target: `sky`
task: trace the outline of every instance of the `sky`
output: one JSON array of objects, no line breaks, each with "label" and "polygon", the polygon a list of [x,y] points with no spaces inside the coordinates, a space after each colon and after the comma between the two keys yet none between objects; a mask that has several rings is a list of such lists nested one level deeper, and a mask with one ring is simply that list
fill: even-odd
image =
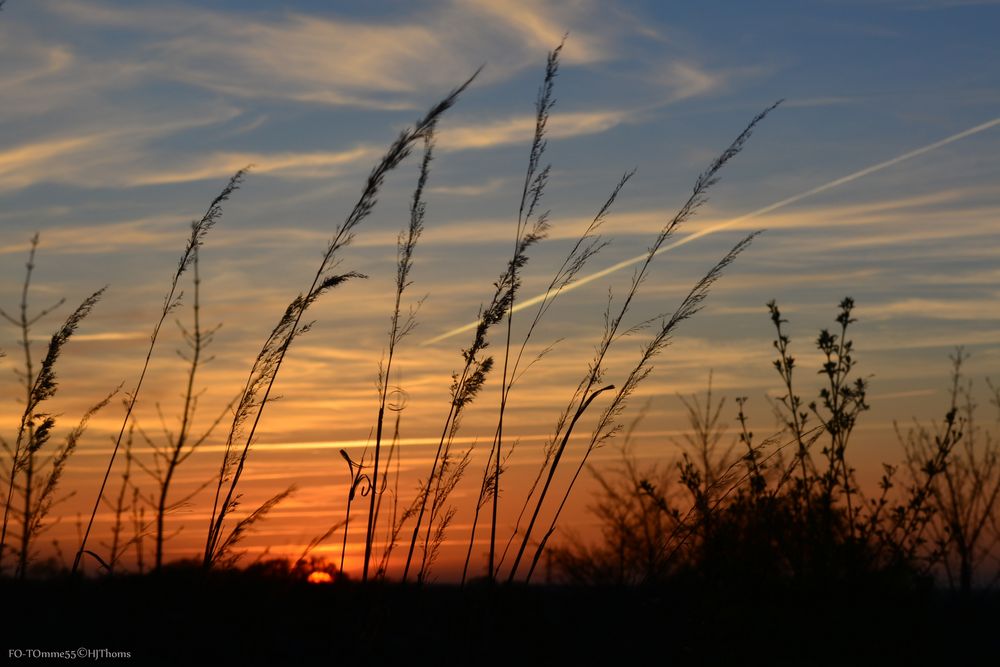
[{"label": "sky", "polygon": [[[508,535],[545,443],[600,339],[605,304],[626,291],[637,258],[687,197],[696,177],[758,111],[782,99],[712,190],[709,202],[677,232],[678,246],[658,256],[631,314],[631,324],[674,309],[696,280],[748,232],[766,230],[715,285],[703,311],[682,326],[622,418],[628,423],[647,405],[631,450],[645,464],[670,465],[687,425],[679,396],[705,390],[710,376],[727,424],[735,422],[735,397],[746,396],[754,430],[763,436],[779,429],[768,400],[780,395],[766,303],[774,298],[787,318],[804,398],[818,391],[816,333],[833,324],[841,298],[854,297],[857,374],[869,380],[869,403],[851,447],[859,478],[869,483],[902,453],[893,425],[940,419],[948,407],[949,355],[963,345],[975,392],[999,374],[1000,233],[1000,2],[951,0],[744,2],[630,2],[482,0],[419,2],[228,2],[9,0],[0,14],[0,89],[0,308],[16,313],[30,237],[41,237],[30,300],[39,310],[63,297],[72,305],[106,284],[109,291],[64,351],[54,406],[64,433],[90,405],[117,386],[133,387],[188,230],[237,168],[254,165],[200,252],[202,317],[220,325],[202,374],[197,425],[204,429],[240,389],[256,353],[288,302],[308,286],[326,243],[359,196],[368,172],[395,136],[482,65],[484,70],[441,121],[426,195],[427,217],[404,306],[420,304],[416,328],[399,349],[393,383],[404,390],[400,495],[409,499],[427,469],[448,409],[450,379],[472,334],[452,332],[473,321],[510,254],[546,54],[566,35],[544,160],[553,166],[543,205],[551,211],[550,237],[531,251],[521,296],[536,296],[624,172],[636,169],[603,228],[608,245],[582,272],[599,276],[560,296],[535,335],[532,354],[554,345],[511,395],[506,430],[517,444],[505,478],[498,533]],[[397,235],[406,223],[419,160],[413,156],[388,178],[376,209],[340,258],[340,267],[367,274],[324,297],[311,312],[316,326],[292,348],[275,388],[282,399],[267,408],[242,488],[246,509],[293,482],[299,489],[245,542],[249,554],[293,554],[345,514],[348,474],[338,448],[359,459],[377,414],[376,377],[391,314]],[[40,549],[75,550],[78,516],[91,507],[124,409],[114,403],[95,418],[62,483],[66,496]],[[448,580],[463,560],[483,457],[495,428],[498,398],[495,376],[464,418],[457,442],[474,447],[469,473],[452,498],[458,509],[441,552],[438,575]],[[177,426],[184,372],[181,333],[170,324],[155,351],[135,416],[152,439]],[[191,556],[203,539],[210,497],[204,491],[169,516],[168,558]],[[2,331],[3,438],[12,440],[20,413],[18,330]],[[222,433],[216,433],[182,469],[177,496],[199,489],[220,465]],[[589,476],[572,498],[558,534],[596,538]],[[645,337],[641,332],[617,345],[609,359],[609,382],[621,382]],[[71,305],[63,305],[32,332],[36,357]],[[358,565],[365,524],[351,522],[347,569]],[[622,455],[621,438],[595,453],[593,464],[613,467]],[[113,514],[103,507],[96,525],[98,543],[107,541]],[[149,494],[152,481],[134,468],[132,482]],[[339,537],[316,551],[339,560]],[[570,443],[571,473],[585,443]],[[149,462],[148,446],[139,442],[135,458]],[[481,561],[486,535],[481,532],[473,554]],[[980,393],[984,421],[997,418]],[[515,340],[529,318],[514,316]],[[186,322],[189,300],[173,314]],[[120,486],[121,460],[109,486]]]}]

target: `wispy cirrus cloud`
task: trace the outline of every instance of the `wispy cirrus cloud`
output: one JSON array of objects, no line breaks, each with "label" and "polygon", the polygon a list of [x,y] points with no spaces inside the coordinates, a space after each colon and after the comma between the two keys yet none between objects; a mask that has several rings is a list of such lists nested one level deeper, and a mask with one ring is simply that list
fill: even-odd
[{"label": "wispy cirrus cloud", "polygon": [[[476,86],[486,89],[540,63],[546,50],[571,32],[562,56],[566,66],[589,66],[622,58],[622,46],[635,37],[639,22],[607,21],[607,7],[589,0],[545,3],[487,0],[415,7],[388,20],[273,10],[247,13],[235,22],[228,13],[179,3],[135,3],[123,6],[97,1],[48,0],[32,6],[33,12],[52,21],[20,25],[17,17],[1,26],[0,57],[13,64],[0,75],[8,102],[0,112],[0,121],[22,123],[18,143],[0,141],[0,190],[16,190],[47,182],[84,187],[128,187],[182,183],[222,177],[249,163],[256,165],[256,173],[281,178],[333,178],[373,156],[381,147],[358,142],[313,150],[273,151],[254,145],[273,118],[254,104],[285,103],[387,110],[422,108],[430,95],[448,89],[485,61],[489,65]],[[659,106],[718,90],[727,75],[706,69],[681,53],[675,61],[651,67],[649,97],[619,107],[564,112],[553,115],[549,137],[559,139],[598,134],[642,119]],[[441,150],[488,149],[526,141],[533,130],[534,116],[526,112],[485,121],[452,124],[439,135]],[[194,151],[161,150],[152,144],[171,138],[176,146],[188,143],[191,129],[212,126],[215,133],[208,147],[198,141]],[[130,39],[94,48],[86,39],[103,31],[129,31]],[[180,93],[145,102],[149,94],[178,83],[189,86]],[[42,133],[32,115],[50,119]],[[208,101],[205,91],[218,96]]]},{"label": "wispy cirrus cloud", "polygon": [[[76,224],[69,226],[46,228],[44,234],[43,252],[61,254],[88,254],[111,253],[136,247],[156,247],[168,243],[177,243],[189,222],[189,218],[177,216],[159,216],[155,217],[86,225]],[[27,253],[30,246],[26,238],[14,243],[0,244],[0,255]]]},{"label": "wispy cirrus cloud", "polygon": [[51,2],[48,7],[62,18],[89,26],[127,28],[151,34],[144,63],[159,75],[232,95],[257,98],[268,97],[332,105],[390,109],[416,108],[428,89],[443,89],[458,83],[482,62],[490,63],[484,81],[498,81],[534,63],[569,30],[574,35],[564,54],[567,64],[595,63],[612,57],[612,43],[621,36],[599,28],[600,4],[567,2],[543,6],[536,3],[479,1],[417,6],[390,21],[314,15],[284,11],[259,12],[234,23],[225,13],[179,4],[134,5],[123,8],[96,2]]},{"label": "wispy cirrus cloud", "polygon": [[[223,12],[182,4],[135,4],[124,8],[100,2],[52,0],[45,6],[62,19],[96,28],[126,28],[148,35],[138,62],[129,60],[130,67],[141,66],[146,74],[179,81],[230,95],[251,98],[272,98],[330,105],[394,110],[419,108],[425,101],[426,91],[447,89],[465,78],[478,64],[488,65],[478,84],[483,87],[505,80],[528,68],[536,68],[544,54],[569,34],[562,56],[565,66],[588,66],[624,58],[636,38],[663,40],[645,22],[595,0],[563,0],[544,4],[520,0],[456,0],[446,3],[413,3],[387,21],[273,10],[248,14],[235,23]],[[676,50],[672,61],[651,63],[644,78],[665,90],[664,98],[677,101],[718,89],[728,76],[699,64],[692,54]]]},{"label": "wispy cirrus cloud", "polygon": [[50,173],[50,167],[54,164],[64,163],[97,144],[97,138],[84,136],[45,140],[17,145],[0,151],[0,189],[14,189],[28,186],[38,181],[45,174]]},{"label": "wispy cirrus cloud", "polygon": [[[342,174],[347,168],[360,166],[374,159],[383,147],[360,145],[340,151],[294,152],[218,152],[172,168],[137,173],[130,176],[129,185],[143,185],[194,181],[227,176],[243,166],[252,164],[254,173],[289,179],[314,178],[329,178]],[[530,140],[535,124],[535,116],[526,114],[501,120],[482,123],[450,124],[440,129],[436,142],[439,149],[447,151],[479,150],[524,143]],[[632,117],[629,112],[622,110],[552,114],[548,136],[552,139],[564,139],[602,133],[629,121]],[[479,194],[495,189],[498,184],[494,182],[485,190],[478,188],[473,191]],[[459,192],[441,185],[438,192]]]},{"label": "wispy cirrus cloud", "polygon": [[994,293],[987,298],[979,299],[965,299],[943,298],[939,299],[916,297],[895,300],[880,304],[871,309],[873,319],[888,319],[900,317],[947,320],[992,321],[1000,320],[1000,309],[996,305],[1000,299],[1000,293]]},{"label": "wispy cirrus cloud", "polygon": [[[535,116],[526,114],[516,117],[491,122],[467,124],[443,128],[437,142],[440,148],[447,150],[479,149],[530,141],[535,125]],[[548,137],[552,139],[562,139],[604,132],[629,120],[631,113],[623,110],[609,110],[605,111],[554,113],[550,118]]]},{"label": "wispy cirrus cloud", "polygon": [[[182,183],[225,177],[251,164],[255,174],[287,179],[332,178],[374,159],[382,148],[371,145],[361,145],[337,151],[268,152],[256,151],[218,151],[195,157],[166,157],[155,162],[142,158],[142,151],[149,141],[182,129],[233,120],[237,111],[220,111],[214,119],[203,119],[192,124],[161,124],[142,128],[120,129],[74,137],[51,139],[18,145],[0,151],[0,190],[25,188],[45,181],[84,186],[128,187]],[[437,144],[443,150],[455,151],[485,149],[526,142],[534,129],[534,116],[521,116],[481,124],[473,123],[443,128]],[[626,111],[597,111],[553,115],[549,136],[553,139],[564,139],[604,132],[630,120]]]},{"label": "wispy cirrus cloud", "polygon": [[245,152],[225,152],[215,153],[179,167],[162,170],[152,170],[134,175],[128,180],[129,185],[152,185],[187,182],[226,177],[243,167],[250,165],[255,175],[265,174],[283,178],[297,179],[306,178],[327,178],[340,173],[345,168],[373,158],[379,153],[377,148],[360,146],[355,148],[342,151],[257,153]]},{"label": "wispy cirrus cloud", "polygon": [[428,192],[439,195],[466,197],[475,197],[496,192],[508,182],[506,178],[490,178],[483,182],[460,185],[441,185],[428,188]]},{"label": "wispy cirrus cloud", "polygon": [[238,116],[239,112],[232,107],[211,104],[198,106],[198,113],[176,119],[162,113],[155,113],[142,120],[123,121],[118,123],[103,123],[98,119],[88,119],[73,130],[62,130],[47,137],[17,143],[0,148],[0,191],[25,188],[41,183],[57,183],[88,187],[126,187],[143,184],[141,173],[152,169],[148,151],[150,142],[182,132],[224,123]]}]

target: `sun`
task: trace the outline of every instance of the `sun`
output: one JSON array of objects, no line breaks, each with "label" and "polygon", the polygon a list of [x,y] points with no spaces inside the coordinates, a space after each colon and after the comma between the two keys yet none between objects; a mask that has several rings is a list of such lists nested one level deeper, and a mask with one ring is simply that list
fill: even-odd
[{"label": "sun", "polygon": [[320,570],[311,572],[306,581],[311,584],[329,584],[333,582],[333,577],[327,572]]}]

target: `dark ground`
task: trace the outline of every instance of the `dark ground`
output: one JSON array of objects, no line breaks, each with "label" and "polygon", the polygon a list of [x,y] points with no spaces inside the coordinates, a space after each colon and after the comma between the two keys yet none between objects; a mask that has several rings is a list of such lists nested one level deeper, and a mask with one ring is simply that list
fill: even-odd
[{"label": "dark ground", "polygon": [[9,650],[67,651],[81,647],[130,652],[131,659],[86,659],[87,664],[178,665],[255,664],[291,665],[476,664],[631,664],[652,662],[665,665],[1000,665],[1000,595],[992,593],[963,598],[934,590],[885,592],[871,586],[808,591],[776,588],[736,593],[700,584],[674,584],[654,589],[535,586],[526,587],[362,585],[346,582],[324,585],[234,571],[206,574],[180,569],[161,574],[84,580],[0,581],[3,614],[0,652],[9,662],[43,664],[76,660],[16,659]]}]

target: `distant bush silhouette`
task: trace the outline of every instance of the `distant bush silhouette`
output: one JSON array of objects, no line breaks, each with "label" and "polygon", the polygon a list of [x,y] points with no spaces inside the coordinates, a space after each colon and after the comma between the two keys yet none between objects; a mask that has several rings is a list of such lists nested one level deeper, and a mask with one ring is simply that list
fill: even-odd
[{"label": "distant bush silhouette", "polygon": [[[705,398],[684,399],[691,429],[673,473],[658,466],[642,470],[625,447],[622,465],[612,472],[594,472],[603,491],[591,509],[601,522],[604,541],[594,546],[574,539],[554,550],[550,565],[558,578],[577,583],[657,583],[693,577],[705,584],[732,589],[785,582],[809,588],[877,583],[902,588],[929,585],[934,574],[944,572],[951,584],[969,592],[977,565],[988,567],[997,538],[996,509],[1000,487],[996,440],[987,432],[974,431],[972,395],[961,379],[962,351],[955,356],[950,406],[942,422],[930,428],[919,424],[903,435],[906,458],[903,480],[897,467],[887,465],[874,498],[860,490],[847,454],[851,434],[861,414],[867,410],[865,379],[854,378],[853,343],[848,337],[854,303],[847,298],[839,305],[837,332],[823,330],[815,341],[825,360],[818,373],[826,380],[815,401],[806,402],[795,392],[795,362],[782,315],[774,302],[767,305],[776,331],[774,364],[786,392],[773,402],[785,429],[762,443],[755,443],[744,409],[745,398],[738,399],[738,432],[729,448],[722,448],[719,418],[725,399],[713,402],[711,384]],[[981,571],[981,583],[989,583],[989,572]]]},{"label": "distant bush silhouette", "polygon": [[[955,441],[942,468],[929,479],[922,493],[927,496],[930,514],[923,539],[936,549],[937,567],[950,586],[966,594],[971,593],[977,574],[980,585],[997,583],[1000,572],[995,549],[1000,542],[1000,526],[996,512],[1000,495],[1000,442],[994,432],[978,424],[971,380],[965,381],[962,364],[970,357],[959,347],[952,357],[953,367],[950,397],[950,411],[943,423],[927,425],[917,421],[905,432],[896,423],[896,433],[905,450],[905,467],[911,478],[918,479],[930,469],[936,469],[942,442],[955,427],[954,422],[960,424],[961,436],[952,436]],[[991,400],[1000,408],[995,390]],[[1000,424],[1000,417],[993,423]]]}]

